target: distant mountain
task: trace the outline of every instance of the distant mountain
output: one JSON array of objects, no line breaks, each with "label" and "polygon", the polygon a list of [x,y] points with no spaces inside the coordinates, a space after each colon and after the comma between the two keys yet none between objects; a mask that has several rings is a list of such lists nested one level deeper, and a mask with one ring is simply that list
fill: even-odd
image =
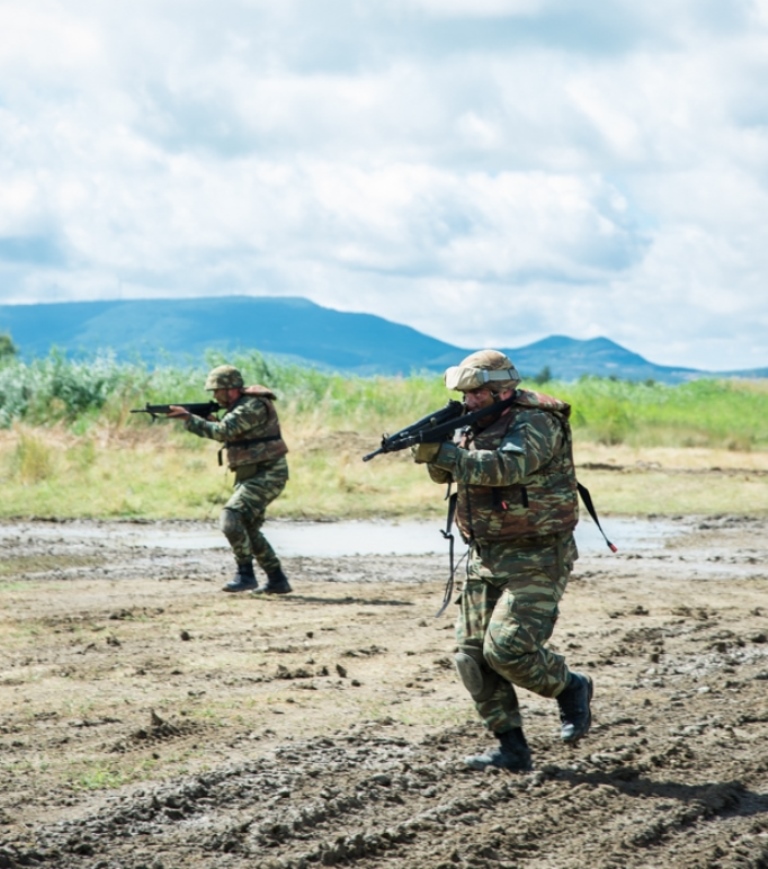
[{"label": "distant mountain", "polygon": [[[298,297],[231,297],[82,302],[0,306],[0,333],[9,333],[25,359],[47,356],[53,347],[71,357],[87,357],[100,350],[112,350],[120,360],[142,360],[151,365],[199,360],[208,348],[225,352],[259,350],[264,356],[363,375],[442,371],[476,348],[460,348],[427,336],[411,328],[373,315],[339,312]],[[547,368],[553,377],[570,380],[589,375],[673,383],[704,376],[737,376],[768,377],[768,368],[746,372],[709,372],[656,365],[604,337],[583,341],[561,336],[553,336],[520,348],[500,348],[509,354],[525,379],[534,377]]]},{"label": "distant mountain", "polygon": [[583,375],[593,375],[638,381],[652,380],[671,383],[680,382],[709,374],[690,368],[669,367],[657,365],[603,337],[586,340],[577,340],[562,336],[552,336],[527,346],[507,351],[521,372],[538,373],[545,364],[558,379],[573,380]]},{"label": "distant mountain", "polygon": [[340,312],[325,308],[303,298],[235,297],[84,302],[7,306],[0,306],[0,333],[8,331],[25,357],[44,356],[53,346],[72,356],[84,356],[100,349],[112,349],[120,359],[142,359],[151,363],[199,357],[208,349],[227,351],[256,349],[263,354],[366,375],[378,373],[409,373],[415,368],[444,368],[455,358],[456,348],[404,326],[372,315]]}]

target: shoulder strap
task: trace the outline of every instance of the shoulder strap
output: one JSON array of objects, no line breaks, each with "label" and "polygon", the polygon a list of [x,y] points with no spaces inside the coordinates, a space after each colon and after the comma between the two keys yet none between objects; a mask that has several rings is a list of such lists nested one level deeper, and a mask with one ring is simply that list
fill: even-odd
[{"label": "shoulder strap", "polygon": [[615,553],[618,549],[607,537],[601,526],[588,489],[584,486],[577,482],[578,491],[590,515],[600,531],[606,542],[610,550]]}]

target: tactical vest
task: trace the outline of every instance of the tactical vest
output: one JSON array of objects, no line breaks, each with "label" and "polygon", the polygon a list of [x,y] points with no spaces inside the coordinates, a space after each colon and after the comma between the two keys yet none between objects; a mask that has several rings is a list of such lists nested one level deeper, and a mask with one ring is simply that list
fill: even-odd
[{"label": "tactical vest", "polygon": [[226,442],[225,446],[228,466],[231,469],[247,464],[255,464],[273,461],[287,454],[288,448],[282,438],[277,413],[273,404],[275,396],[268,388],[260,385],[246,387],[243,391],[243,398],[256,398],[266,407],[268,416],[266,424],[258,437],[250,437],[247,433],[242,437]]},{"label": "tactical vest", "polygon": [[570,405],[553,397],[519,389],[510,410],[480,432],[468,431],[459,445],[470,451],[498,449],[521,412],[534,409],[552,414],[562,428],[562,443],[559,451],[548,463],[522,482],[500,487],[458,483],[456,521],[465,540],[491,541],[531,538],[570,531],[576,526],[578,519],[578,493],[572,451],[572,437],[569,423]]}]

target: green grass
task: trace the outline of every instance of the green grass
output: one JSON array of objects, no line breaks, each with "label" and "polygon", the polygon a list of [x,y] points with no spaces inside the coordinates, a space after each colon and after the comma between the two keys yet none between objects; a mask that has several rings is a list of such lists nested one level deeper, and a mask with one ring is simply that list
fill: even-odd
[{"label": "green grass", "polygon": [[[231,490],[231,476],[215,464],[218,444],[189,435],[174,421],[155,421],[129,411],[145,404],[204,399],[205,370],[225,360],[212,352],[200,368],[148,370],[140,365],[122,365],[104,357],[88,364],[69,362],[57,355],[27,364],[13,359],[0,364],[0,484],[3,488],[0,517],[215,518]],[[439,376],[357,378],[268,362],[254,352],[229,359],[243,371],[247,382],[266,382],[276,391],[283,430],[289,446],[290,483],[270,511],[270,517],[317,518],[424,515],[441,516],[443,491],[429,481],[423,468],[413,465],[408,451],[380,456],[365,464],[361,457],[376,448],[383,433],[392,433],[457,396],[446,391]],[[647,450],[671,449],[724,451],[745,457],[768,456],[768,381],[702,380],[675,386],[584,377],[576,382],[549,382],[540,389],[571,402],[577,462],[584,448]],[[649,489],[647,475],[604,478],[590,470],[602,511],[628,512],[691,510],[703,504],[706,512],[735,508],[768,510],[761,482],[733,477],[712,482],[688,479],[668,499]]]},{"label": "green grass", "polygon": [[118,761],[112,766],[105,764],[101,759],[88,759],[72,764],[73,769],[67,775],[68,784],[74,791],[93,791],[112,790],[123,785],[151,779],[159,763],[158,759],[148,758],[129,768],[121,768]]},{"label": "green grass", "polygon": [[91,566],[100,562],[98,557],[82,555],[55,556],[41,553],[27,554],[22,552],[17,554],[5,556],[0,562],[0,589],[7,587],[1,583],[4,576],[16,576],[21,573],[29,574],[36,573],[46,573],[52,571],[87,566]]},{"label": "green grass", "polygon": [[609,445],[620,443],[647,447],[666,446],[722,448],[740,451],[768,450],[768,381],[699,380],[676,386],[636,383],[593,378],[585,378],[570,384],[548,384],[548,389],[572,404],[574,431],[578,437]]}]

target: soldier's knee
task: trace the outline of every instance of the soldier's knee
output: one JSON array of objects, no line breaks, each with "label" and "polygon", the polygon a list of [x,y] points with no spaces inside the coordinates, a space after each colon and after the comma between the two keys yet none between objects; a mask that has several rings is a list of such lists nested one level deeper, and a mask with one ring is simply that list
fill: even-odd
[{"label": "soldier's knee", "polygon": [[454,658],[457,671],[465,687],[475,702],[482,702],[489,699],[495,691],[499,680],[498,674],[491,670],[485,661],[480,650],[473,648],[465,648],[455,654]]},{"label": "soldier's knee", "polygon": [[239,512],[228,508],[224,508],[221,513],[220,518],[220,529],[228,539],[241,535],[244,531],[243,518]]}]

